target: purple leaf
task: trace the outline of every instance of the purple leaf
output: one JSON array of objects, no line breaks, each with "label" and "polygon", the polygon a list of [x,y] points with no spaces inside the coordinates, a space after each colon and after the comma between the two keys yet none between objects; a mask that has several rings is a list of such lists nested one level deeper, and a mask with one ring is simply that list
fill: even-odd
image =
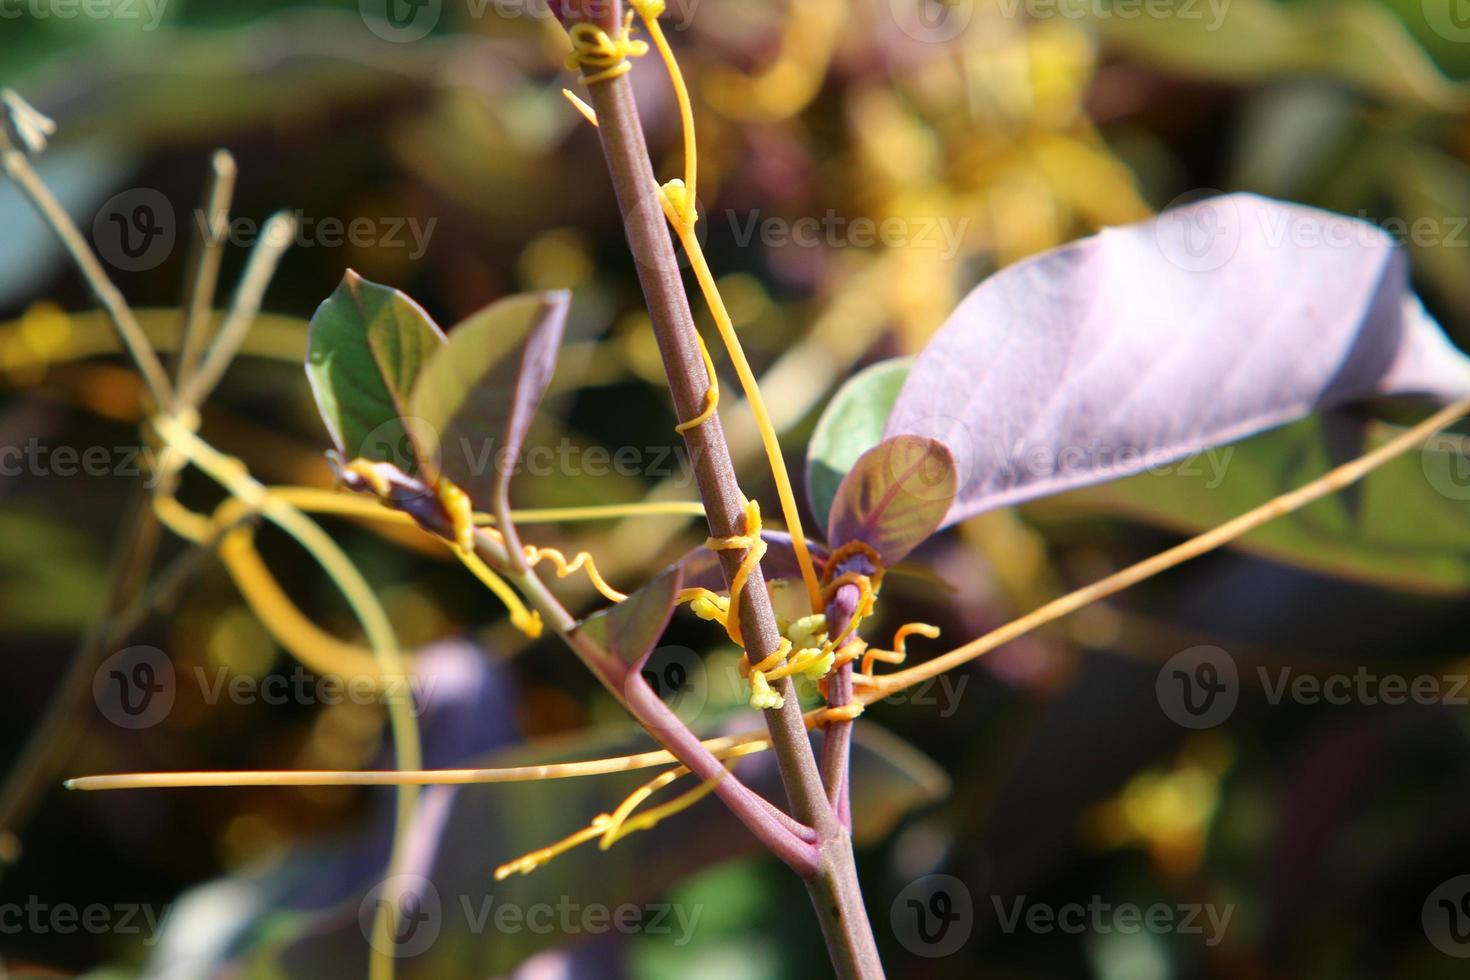
[{"label": "purple leaf", "polygon": [[616,605],[587,617],[575,627],[578,632],[592,639],[635,673],[647,659],[668,625],[682,581],[682,570],[676,565]]},{"label": "purple leaf", "polygon": [[961,485],[946,525],[995,508],[1138,472],[1350,400],[1413,392],[1447,399],[1470,393],[1470,361],[1451,344],[1408,288],[1405,258],[1385,233],[1369,224],[1310,208],[1239,194],[1207,200],[1141,223],[1110,230],[1003,270],[973,291],[918,357],[888,422],[887,433],[935,436],[953,450]]},{"label": "purple leaf", "polygon": [[843,478],[835,494],[829,519],[828,542],[834,550],[851,541],[863,541],[875,549],[886,567],[897,563],[940,526],[955,499],[957,484],[955,464],[948,447],[936,439],[905,435],[890,437],[862,455]]},{"label": "purple leaf", "polygon": [[512,296],[494,303],[450,331],[448,339],[424,364],[411,398],[411,418],[406,420],[421,458],[421,469],[433,479],[443,475],[462,488],[479,504],[504,497],[529,424],[553,372],[565,322],[569,294],[561,292]]}]

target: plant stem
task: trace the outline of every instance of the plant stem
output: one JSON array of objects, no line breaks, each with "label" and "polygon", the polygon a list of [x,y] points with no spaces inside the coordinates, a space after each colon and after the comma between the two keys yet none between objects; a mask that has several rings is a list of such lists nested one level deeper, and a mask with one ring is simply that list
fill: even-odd
[{"label": "plant stem", "polygon": [[211,173],[200,213],[203,219],[190,258],[191,274],[182,304],[183,318],[174,376],[176,385],[182,387],[195,372],[207,338],[229,222],[229,211],[238,172],[233,158],[226,150],[217,150],[211,162]]},{"label": "plant stem", "polygon": [[172,409],[174,390],[162,365],[132,311],[73,221],[43,182],[22,150],[11,145],[8,139],[0,135],[0,169],[15,182],[42,219],[55,233],[83,275],[92,291],[109,316],[124,347],[131,355],[156,405],[165,409]]},{"label": "plant stem", "polygon": [[[709,382],[665,219],[630,85],[624,76],[589,85],[589,94],[600,124],[598,130],[680,422],[699,416]],[[822,859],[807,883],[835,968],[840,976],[878,977],[882,969],[858,888],[850,838],[829,803],[790,679],[775,685],[784,698],[784,707],[764,712],[785,786],[796,817],[815,829]],[[712,535],[726,538],[743,533],[744,494],[740,490],[717,413],[707,422],[683,433]],[[780,637],[762,573],[756,568],[745,584],[740,611],[749,662],[756,663],[777,649]],[[728,583],[743,555],[724,550],[720,555]]]}]

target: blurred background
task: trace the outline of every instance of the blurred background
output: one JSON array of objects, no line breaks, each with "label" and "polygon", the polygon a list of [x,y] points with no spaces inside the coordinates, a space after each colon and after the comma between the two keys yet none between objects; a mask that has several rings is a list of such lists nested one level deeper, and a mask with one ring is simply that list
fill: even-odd
[{"label": "blurred background", "polygon": [[[860,724],[855,807],[863,887],[891,976],[1116,977],[1463,977],[1470,942],[1470,730],[1466,654],[1470,543],[1463,445],[1453,440],[1384,468],[1361,487],[995,653],[931,687],[871,708]],[[1365,218],[1404,241],[1420,295],[1463,349],[1470,344],[1470,12],[1463,0],[805,0],[670,0],[665,24],[694,92],[704,244],[798,470],[819,410],[839,383],[868,362],[917,350],[968,290],[994,270],[1052,245],[1216,191],[1250,190]],[[162,347],[173,334],[212,152],[227,147],[240,169],[219,302],[223,307],[267,216],[288,210],[300,224],[241,357],[203,412],[203,434],[267,482],[331,486],[326,437],[302,372],[306,320],[349,268],[410,293],[445,327],[513,290],[574,289],[569,339],[533,439],[556,460],[516,480],[520,507],[696,498],[594,133],[562,96],[566,38],[533,0],[233,0],[0,0],[0,77],[60,127],[37,166]],[[0,212],[0,629],[7,666],[0,704],[0,975],[363,977],[366,921],[386,857],[392,794],[340,788],[66,793],[62,778],[123,770],[370,768],[386,761],[382,704],[331,696],[272,639],[218,563],[205,555],[163,586],[163,605],[104,655],[161,656],[170,672],[170,705],[142,721],[110,712],[88,676],[45,740],[30,740],[98,613],[154,450],[139,434],[140,386],[52,235],[4,181]],[[416,832],[418,871],[433,884],[424,946],[399,960],[400,976],[813,977],[829,969],[803,889],[710,801],[606,852],[583,847],[530,876],[494,883],[494,867],[580,828],[645,778],[632,776],[427,791]],[[1251,440],[1224,456],[978,519],[934,541],[889,578],[876,637],[913,618],[942,625],[944,640],[910,645],[917,657],[940,651],[1317,475],[1385,427],[1346,412]],[[555,641],[526,642],[474,580],[419,536],[326,521],[380,593],[425,685],[419,707],[429,766],[498,765],[614,754],[643,746],[614,703]],[[733,647],[682,613],[652,663],[701,732],[744,729]],[[703,539],[695,521],[643,518],[538,530],[538,542],[592,550],[611,583],[629,591]],[[261,552],[286,592],[326,630],[353,638],[356,626],[327,579],[279,532],[261,529]],[[632,74],[660,177],[681,169],[678,120],[663,69],[649,57]],[[751,422],[727,383],[726,424],[748,491],[777,513]],[[1166,666],[1207,659],[1228,695],[1203,719],[1178,703]],[[192,474],[179,496],[205,510],[220,493]],[[572,579],[557,588],[582,613],[601,601]],[[188,551],[163,534],[153,576]],[[768,762],[752,761],[750,778],[779,796]],[[1415,418],[1414,407],[1376,406],[1378,420]],[[1393,679],[1426,694],[1392,704]],[[619,467],[596,447],[631,451]]]}]

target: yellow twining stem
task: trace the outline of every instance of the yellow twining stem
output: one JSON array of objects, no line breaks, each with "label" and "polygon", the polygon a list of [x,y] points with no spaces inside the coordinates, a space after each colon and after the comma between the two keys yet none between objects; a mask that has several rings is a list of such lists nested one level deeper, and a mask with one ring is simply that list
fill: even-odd
[{"label": "yellow twining stem", "polygon": [[[553,844],[529,853],[497,868],[494,874],[496,881],[517,873],[527,874],[544,865],[556,857],[589,840],[601,838],[599,848],[606,850],[619,840],[635,832],[650,829],[668,817],[687,809],[714,790],[723,776],[708,780],[663,804],[640,813],[633,812],[652,795],[690,772],[687,767],[678,766],[660,774],[642,785],[626,798],[612,814],[599,814],[584,828]],[[771,745],[766,738],[752,738],[715,752],[728,769],[740,756],[766,751]]]},{"label": "yellow twining stem", "polygon": [[[800,619],[788,629],[789,635],[782,637],[776,650],[752,666],[748,655],[740,661],[739,670],[751,683],[750,706],[759,709],[782,708],[785,699],[771,687],[771,682],[800,673],[818,681],[830,671],[835,661],[835,648],[861,617],[872,610],[872,589],[866,585],[866,576],[856,576],[864,588],[864,601],[859,604],[859,612],[837,643],[825,642],[825,616],[817,614]],[[761,537],[761,520],[758,502],[751,500],[745,505],[744,534],[708,538],[705,546],[712,550],[740,550],[744,552],[739,567],[731,580],[729,598],[724,598],[704,588],[683,589],[676,596],[676,603],[688,603],[699,618],[722,623],[733,643],[745,647],[740,621],[740,601],[749,577],[768,547]],[[853,577],[850,573],[833,583],[832,590],[848,582]],[[795,639],[800,639],[804,646],[793,653]],[[817,644],[819,634],[824,642]]]},{"label": "yellow twining stem", "polygon": [[681,435],[690,430],[702,425],[715,415],[718,407],[719,397],[718,379],[713,362],[703,338],[696,332],[696,337],[709,381],[705,396],[705,406],[698,415],[675,426],[675,431]]},{"label": "yellow twining stem", "polygon": [[315,673],[334,676],[379,678],[382,674],[380,662],[370,650],[338,639],[320,629],[298,609],[273,577],[254,545],[252,525],[245,524],[225,533],[218,544],[217,553],[243,597],[273,637],[299,661]]},{"label": "yellow twining stem", "polygon": [[681,125],[683,136],[685,169],[683,186],[690,202],[695,198],[697,173],[695,131],[692,105],[684,78],[659,21],[666,9],[665,0],[632,0],[632,5],[643,22],[653,43],[668,71],[681,117]]},{"label": "yellow twining stem", "polygon": [[[442,480],[435,486],[435,492],[449,517],[454,541],[458,548],[465,551],[473,552],[474,548],[475,521],[473,507],[469,497],[461,488],[446,480]],[[379,496],[386,499],[387,493],[380,491]]]},{"label": "yellow twining stem", "polygon": [[472,549],[467,549],[454,543],[450,549],[472,573],[506,605],[512,624],[529,638],[536,639],[541,635],[544,625],[539,612],[527,609],[518,593],[502,578],[485,564]]},{"label": "yellow twining stem", "polygon": [[[686,767],[680,766],[655,778],[628,797],[612,816],[610,823],[605,829],[599,847],[605,851],[619,840],[637,831],[651,829],[664,819],[685,810],[716,789],[722,775],[705,781],[668,802],[635,815],[634,810],[654,792],[690,771]],[[755,739],[716,753],[728,772],[740,756],[767,751],[770,746],[769,739]]]},{"label": "yellow twining stem", "polygon": [[[435,487],[435,493],[450,520],[452,540],[445,542],[456,557],[488,588],[506,605],[513,625],[531,639],[539,638],[544,628],[540,613],[527,608],[518,593],[477,555],[474,547],[477,521],[470,499],[463,490],[448,480],[441,480]],[[378,464],[359,458],[344,464],[343,470],[362,476],[383,504],[391,501],[391,485]],[[488,529],[485,533],[498,537],[498,532]]]},{"label": "yellow twining stem", "polygon": [[588,86],[622,76],[632,69],[628,59],[645,55],[648,50],[647,42],[631,39],[633,12],[629,10],[617,38],[612,37],[596,25],[584,22],[573,25],[568,32],[573,48],[566,60],[566,68],[580,72],[580,81]]},{"label": "yellow twining stem", "polygon": [[610,818],[608,814],[601,814],[594,818],[589,826],[552,845],[529,853],[496,869],[494,873],[494,879],[499,882],[514,874],[528,874],[560,855],[585,842],[601,835],[604,827]]},{"label": "yellow twining stem", "polygon": [[909,635],[920,635],[930,639],[938,638],[941,632],[939,628],[928,624],[912,622],[903,625],[895,633],[892,650],[869,649],[863,659],[860,673],[871,677],[875,660],[895,665],[904,663],[907,654],[906,642]]},{"label": "yellow twining stem", "polygon": [[713,551],[735,550],[744,551],[738,570],[730,582],[728,606],[725,627],[732,641],[744,649],[745,645],[740,620],[740,600],[746,583],[767,550],[767,546],[761,536],[762,526],[758,501],[750,500],[745,503],[744,516],[744,530],[742,534],[723,537],[711,537],[706,540],[706,547]]},{"label": "yellow twining stem", "polygon": [[588,578],[594,587],[605,597],[616,604],[626,600],[627,595],[615,589],[608,584],[598,570],[590,553],[585,551],[580,552],[569,562],[562,551],[556,548],[525,545],[523,551],[529,567],[533,568],[544,560],[552,560],[558,578],[564,578],[584,568]]},{"label": "yellow twining stem", "polygon": [[[694,231],[698,216],[696,210],[697,152],[692,106],[682,72],[657,20],[666,8],[662,0],[633,0],[633,6],[643,20],[668,70],[681,116],[685,153],[685,179],[668,181],[661,189],[661,201],[667,217],[684,248],[757,423],[771,470],[785,521],[793,540],[793,545],[813,612],[822,612],[821,593],[777,435],[761,393]],[[713,395],[707,395],[707,406],[699,421],[713,414]],[[716,377],[705,353],[712,386]]]},{"label": "yellow twining stem", "polygon": [[583,100],[570,90],[564,88],[561,93],[594,128],[599,126],[595,110]]}]

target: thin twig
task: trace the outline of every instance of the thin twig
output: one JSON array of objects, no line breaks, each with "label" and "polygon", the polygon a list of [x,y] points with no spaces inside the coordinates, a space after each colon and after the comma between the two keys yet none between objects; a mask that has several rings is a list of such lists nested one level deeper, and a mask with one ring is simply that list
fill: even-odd
[{"label": "thin twig", "polygon": [[210,179],[199,214],[200,222],[190,261],[192,272],[183,302],[183,320],[174,377],[180,387],[185,386],[196,370],[207,339],[228,228],[230,207],[236,181],[237,169],[233,158],[226,150],[218,150],[212,159]]},{"label": "thin twig", "polygon": [[211,393],[234,358],[260,309],[262,298],[282,256],[292,243],[296,226],[295,218],[288,213],[282,212],[274,215],[266,222],[260,238],[251,254],[227,316],[197,372],[182,388],[181,401],[184,406],[197,406]]},{"label": "thin twig", "polygon": [[73,221],[37,174],[23,148],[15,146],[9,134],[18,97],[7,91],[3,112],[7,115],[0,127],[0,168],[15,182],[46,224],[52,229],[79,269],[99,302],[107,312],[123,345],[130,353],[156,404],[165,409],[173,408],[174,392],[161,363],[121,293],[111,281],[102,265]]}]

